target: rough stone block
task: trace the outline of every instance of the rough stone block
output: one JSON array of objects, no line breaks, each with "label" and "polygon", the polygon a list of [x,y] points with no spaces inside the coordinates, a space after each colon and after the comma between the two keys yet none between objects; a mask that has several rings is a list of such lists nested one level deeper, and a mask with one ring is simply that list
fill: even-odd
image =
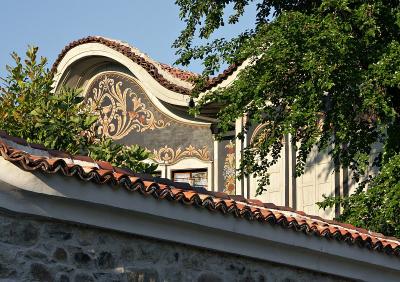
[{"label": "rough stone block", "polygon": [[77,273],[79,274],[75,275],[74,281],[77,282],[93,282],[95,281],[93,277],[91,277],[93,276],[85,273]]},{"label": "rough stone block", "polygon": [[32,246],[37,243],[39,235],[39,228],[31,223],[29,222],[21,222],[16,221],[0,225],[0,242],[24,246]]},{"label": "rough stone block", "polygon": [[159,282],[159,276],[156,270],[152,269],[131,269],[126,272],[127,281],[130,282]]},{"label": "rough stone block", "polygon": [[58,248],[54,251],[53,256],[54,258],[59,261],[66,261],[68,256],[67,251],[66,253],[65,249],[61,248]]},{"label": "rough stone block", "polygon": [[100,253],[98,258],[97,259],[97,265],[99,269],[110,269],[115,267],[115,260],[113,256],[110,252],[109,252],[104,251]]},{"label": "rough stone block", "polygon": [[31,277],[33,280],[32,281],[50,282],[54,281],[54,278],[51,273],[45,265],[37,263],[32,263],[30,267],[30,271]]}]

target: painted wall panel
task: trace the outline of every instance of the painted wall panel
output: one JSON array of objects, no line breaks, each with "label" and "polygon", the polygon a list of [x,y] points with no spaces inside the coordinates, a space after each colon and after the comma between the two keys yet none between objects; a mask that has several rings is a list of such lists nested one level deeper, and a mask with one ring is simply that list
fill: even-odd
[{"label": "painted wall panel", "polygon": [[218,189],[220,192],[224,192],[228,194],[233,194],[231,195],[237,194],[236,187],[236,161],[235,146],[235,142],[234,135],[230,137],[226,137],[225,139],[218,142],[218,164],[217,162],[218,168]]},{"label": "painted wall panel", "polygon": [[154,160],[160,163],[173,164],[184,158],[196,158],[205,161],[213,161],[213,140],[209,124],[202,125],[180,120],[162,111],[154,104],[150,98],[151,93],[147,93],[133,77],[120,72],[102,72],[93,78],[86,89],[86,102],[90,104],[100,117],[95,129],[98,135],[110,137],[117,142],[128,145],[138,144],[153,153]]}]

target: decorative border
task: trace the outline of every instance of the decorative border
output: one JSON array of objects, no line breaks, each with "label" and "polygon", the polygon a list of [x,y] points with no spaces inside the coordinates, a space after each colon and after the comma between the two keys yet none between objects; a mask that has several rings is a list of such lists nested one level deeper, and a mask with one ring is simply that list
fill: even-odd
[{"label": "decorative border", "polygon": [[[206,145],[201,148],[197,148],[194,146],[190,145],[184,149],[179,146],[176,150],[166,145],[158,149],[154,149],[152,153],[153,155],[152,159],[157,162],[161,164],[165,164],[172,165],[185,158],[193,157],[203,161],[210,161],[210,154]],[[147,150],[151,152],[148,148]]]},{"label": "decorative border", "polygon": [[234,195],[236,191],[236,168],[235,147],[235,143],[230,140],[228,144],[225,147],[227,153],[225,159],[223,170],[224,184],[224,188],[223,192],[224,192],[230,195]]}]

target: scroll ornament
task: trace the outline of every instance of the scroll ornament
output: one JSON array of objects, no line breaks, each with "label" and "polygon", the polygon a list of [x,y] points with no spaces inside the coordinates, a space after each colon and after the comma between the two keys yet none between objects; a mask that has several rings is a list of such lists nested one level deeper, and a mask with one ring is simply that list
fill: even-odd
[{"label": "scroll ornament", "polygon": [[210,161],[210,154],[206,146],[202,148],[197,148],[191,145],[190,145],[183,150],[180,146],[176,150],[166,145],[158,150],[154,149],[153,152],[153,156],[154,160],[160,163],[166,163],[171,164],[175,163],[180,160],[187,157],[194,157],[204,161]]},{"label": "scroll ornament", "polygon": [[93,95],[88,98],[87,102],[98,115],[99,119],[95,127],[97,134],[101,136],[111,137],[116,140],[124,137],[132,131],[141,132],[148,130],[161,129],[170,126],[170,122],[162,119],[156,120],[153,112],[149,110],[138,95],[130,88],[123,89],[123,83],[120,81],[115,83],[114,79],[105,76],[99,83],[97,88],[93,88]]}]

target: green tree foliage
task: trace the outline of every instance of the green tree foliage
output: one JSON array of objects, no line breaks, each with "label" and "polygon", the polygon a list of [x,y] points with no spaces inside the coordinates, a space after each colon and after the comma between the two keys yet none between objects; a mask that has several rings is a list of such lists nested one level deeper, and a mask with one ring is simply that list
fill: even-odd
[{"label": "green tree foliage", "polygon": [[24,61],[15,53],[11,54],[16,66],[7,66],[8,76],[3,80],[3,85],[0,89],[0,129],[5,130],[8,134],[26,139],[28,142],[42,144],[48,148],[67,151],[72,154],[83,154],[88,155],[95,159],[108,161],[117,166],[128,168],[136,172],[153,172],[156,166],[142,162],[149,157],[149,153],[137,146],[130,147],[113,144],[111,139],[96,140],[91,133],[91,128],[98,118],[84,103],[79,91],[72,89],[62,89],[55,95],[53,91],[53,74],[46,69],[47,58],[37,59],[38,47],[29,47]]},{"label": "green tree foliage", "polygon": [[149,157],[149,153],[145,149],[138,146],[139,145],[126,146],[119,144],[115,143],[112,139],[108,138],[109,139],[104,139],[97,143],[90,145],[89,150],[89,155],[94,159],[106,161],[110,162],[114,166],[131,168],[133,170],[139,172],[145,172],[149,173],[153,172],[157,167],[156,165],[142,162]]},{"label": "green tree foliage", "polygon": [[[245,149],[241,165],[241,174],[253,174],[261,179],[257,193],[262,193],[269,185],[268,170],[279,159],[284,136],[291,136],[291,141],[297,150],[297,175],[302,175],[307,157],[314,146],[329,152],[337,166],[349,167],[353,170],[356,180],[366,176],[366,168],[371,165],[370,158],[372,145],[378,142],[383,144],[383,152],[372,162],[386,171],[386,165],[395,168],[400,150],[400,40],[400,1],[343,0],[295,1],[255,0],[175,0],[180,8],[180,16],[188,25],[173,44],[180,58],[176,62],[185,65],[196,59],[202,59],[205,67],[203,76],[198,79],[194,94],[199,94],[209,75],[214,75],[224,63],[246,62],[247,66],[231,85],[208,93],[200,98],[194,112],[199,111],[206,103],[215,102],[227,105],[219,111],[220,129],[227,130],[238,117],[247,116],[250,124],[265,123],[265,128],[252,145]],[[376,191],[384,185],[386,193],[398,193],[399,186],[394,184],[400,181],[399,174],[393,175],[394,179],[385,178],[389,174],[382,174],[370,184],[368,192],[358,191],[357,196],[346,202],[341,200],[344,210],[341,219],[391,234],[399,234],[392,228],[386,228],[380,223],[387,222],[399,223],[394,219],[395,213],[386,213],[386,207]],[[210,40],[211,35],[226,23],[235,24],[250,5],[258,6],[253,29],[246,30],[231,40],[220,39]],[[381,210],[373,213],[368,209],[369,217],[357,216],[356,207],[364,196],[373,202],[383,204],[374,207]],[[192,43],[198,37],[206,41],[204,45],[196,46]],[[398,200],[392,204],[398,208],[400,204]],[[227,15],[226,11],[234,11]]]}]

